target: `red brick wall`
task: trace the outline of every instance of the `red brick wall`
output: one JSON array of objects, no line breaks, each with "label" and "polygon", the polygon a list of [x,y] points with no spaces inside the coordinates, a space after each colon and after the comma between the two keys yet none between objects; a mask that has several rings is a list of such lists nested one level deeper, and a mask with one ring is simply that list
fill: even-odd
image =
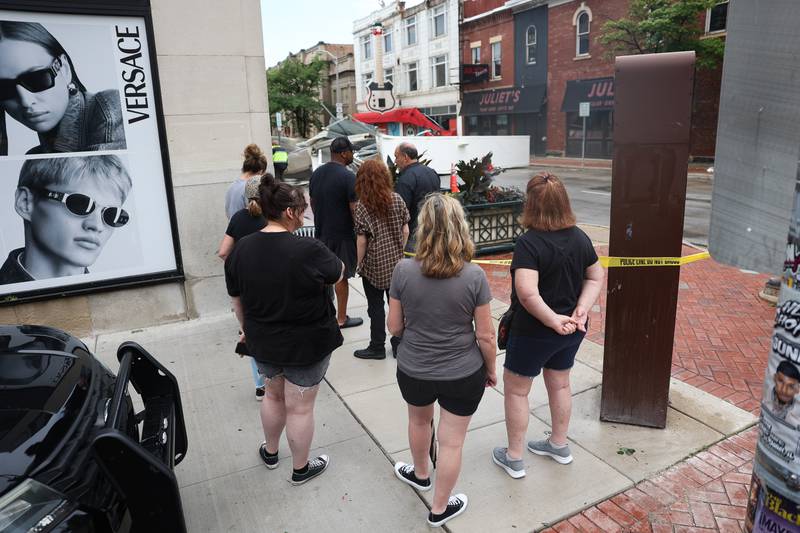
[{"label": "red brick wall", "polygon": [[[548,78],[548,108],[547,149],[551,152],[564,152],[566,139],[566,114],[560,112],[567,80],[614,76],[614,60],[607,57],[605,48],[596,40],[604,21],[626,16],[629,0],[583,0],[592,11],[590,59],[575,59],[575,28],[572,23],[573,17],[581,2],[577,0],[549,9]],[[693,157],[714,157],[721,81],[721,68],[711,71],[697,70],[696,77],[692,124],[692,132],[690,152]]]},{"label": "red brick wall", "polygon": [[466,19],[502,6],[505,2],[505,0],[463,0],[463,17]]},{"label": "red brick wall", "polygon": [[566,141],[566,113],[560,112],[567,81],[572,80],[614,76],[614,62],[606,57],[606,51],[597,40],[603,22],[610,19],[616,19],[627,15],[628,0],[584,0],[585,5],[592,11],[592,21],[590,27],[590,57],[576,59],[576,29],[573,25],[573,17],[582,2],[574,1],[548,9],[548,67],[549,71],[547,88],[548,100],[547,151],[564,153]]},{"label": "red brick wall", "polygon": [[[470,47],[471,42],[481,41],[481,63],[489,64],[491,69],[491,48],[490,39],[498,35],[502,36],[501,52],[502,56],[501,73],[502,77],[498,80],[492,80],[478,84],[463,85],[464,92],[470,92],[494,88],[514,86],[514,29],[513,16],[511,10],[506,10],[499,13],[491,15],[470,23],[462,24],[460,28],[462,57],[462,63],[472,63],[472,53]],[[478,3],[479,0],[473,0],[464,3]]]},{"label": "red brick wall", "polygon": [[691,138],[691,147],[690,152],[693,158],[713,158],[715,154],[716,140],[722,73],[722,69],[718,68],[714,70],[697,70],[695,80],[695,89],[693,107]]}]

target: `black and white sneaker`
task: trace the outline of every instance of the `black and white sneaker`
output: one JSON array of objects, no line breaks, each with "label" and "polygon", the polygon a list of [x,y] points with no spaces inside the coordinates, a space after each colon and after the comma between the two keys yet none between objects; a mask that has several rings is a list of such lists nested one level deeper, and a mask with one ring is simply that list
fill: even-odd
[{"label": "black and white sneaker", "polygon": [[440,514],[429,513],[427,521],[430,526],[435,527],[439,527],[443,525],[451,519],[461,514],[466,510],[468,503],[468,497],[464,494],[457,494],[450,497],[446,508],[444,512]]},{"label": "black and white sneaker", "polygon": [[292,485],[300,485],[323,473],[327,468],[330,462],[329,456],[323,454],[316,458],[309,461],[303,471],[293,470],[291,481]]},{"label": "black and white sneaker", "polygon": [[415,474],[414,465],[398,461],[394,466],[394,470],[397,478],[420,491],[427,491],[431,489],[431,482],[429,478],[423,480],[418,478]]},{"label": "black and white sneaker", "polygon": [[274,455],[268,453],[266,447],[266,442],[263,442],[259,449],[259,454],[266,467],[269,469],[276,469],[278,466],[278,462],[279,460],[277,451]]}]

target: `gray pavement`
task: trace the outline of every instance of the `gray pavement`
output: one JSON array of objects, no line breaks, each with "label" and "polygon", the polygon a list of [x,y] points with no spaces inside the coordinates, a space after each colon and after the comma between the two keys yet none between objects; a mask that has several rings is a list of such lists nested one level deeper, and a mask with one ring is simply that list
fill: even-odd
[{"label": "gray pavement", "polygon": [[[113,369],[118,368],[113,354],[121,341],[135,339],[177,375],[181,389],[189,439],[188,455],[176,469],[190,532],[296,532],[425,531],[430,493],[420,495],[393,477],[392,464],[397,460],[409,461],[406,409],[395,381],[395,360],[364,361],[353,358],[352,351],[367,344],[369,333],[364,297],[359,282],[352,283],[350,315],[365,317],[365,325],[345,331],[345,344],[335,352],[317,401],[314,452],[332,456],[328,473],[298,488],[287,483],[292,469],[285,440],[280,447],[281,463],[277,470],[266,470],[256,451],[263,438],[248,362],[232,354],[238,328],[232,314],[89,338],[88,345]],[[525,458],[528,477],[514,481],[490,461],[490,449],[505,442],[502,385],[488,391],[471,423],[464,450],[462,473],[456,488],[471,497],[468,511],[448,524],[448,531],[535,531],[617,493],[721,439],[756,423],[752,415],[682,382],[673,380],[667,430],[657,430],[600,422],[598,417],[603,348],[586,340],[581,349],[573,375],[574,408],[570,436],[575,461],[567,467],[529,453]],[[549,411],[543,385],[537,377],[531,398],[530,438],[537,438],[549,429]],[[495,300],[492,305],[495,320],[505,311],[505,305]],[[618,455],[620,446],[637,449],[634,455]]]}]

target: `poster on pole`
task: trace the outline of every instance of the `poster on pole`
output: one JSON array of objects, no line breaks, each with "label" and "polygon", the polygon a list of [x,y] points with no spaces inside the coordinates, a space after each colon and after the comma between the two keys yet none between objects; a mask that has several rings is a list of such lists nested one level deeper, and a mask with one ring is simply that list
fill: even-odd
[{"label": "poster on pole", "polygon": [[800,277],[800,165],[795,191],[794,211],[788,235],[783,274],[783,281],[777,306],[774,328],[762,394],[759,435],[745,523],[745,531],[757,533],[777,532],[800,533],[800,423],[800,285]]},{"label": "poster on pole", "polygon": [[182,278],[166,146],[149,21],[145,16],[106,15],[39,12],[5,9],[0,2],[0,304]]}]

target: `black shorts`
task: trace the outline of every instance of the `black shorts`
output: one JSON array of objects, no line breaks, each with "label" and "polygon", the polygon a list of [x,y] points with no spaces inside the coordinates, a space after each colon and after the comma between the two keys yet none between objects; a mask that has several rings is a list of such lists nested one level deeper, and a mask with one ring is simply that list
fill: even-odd
[{"label": "black shorts", "polygon": [[427,406],[438,400],[440,407],[453,414],[460,416],[470,416],[475,413],[484,393],[486,386],[486,367],[481,367],[478,371],[467,377],[454,380],[423,380],[411,377],[397,369],[397,379],[403,398],[408,404],[419,407]]},{"label": "black shorts", "polygon": [[326,247],[332,251],[344,264],[345,269],[344,274],[344,278],[352,278],[355,274],[357,259],[356,243],[354,239],[340,239],[336,240],[330,239],[320,239]]},{"label": "black shorts", "polygon": [[554,370],[567,370],[573,367],[576,354],[585,335],[584,332],[577,331],[570,335],[560,335],[554,332],[550,333],[544,333],[538,336],[509,335],[506,352],[504,367],[514,373],[519,375],[533,378],[539,374],[543,368]]}]

